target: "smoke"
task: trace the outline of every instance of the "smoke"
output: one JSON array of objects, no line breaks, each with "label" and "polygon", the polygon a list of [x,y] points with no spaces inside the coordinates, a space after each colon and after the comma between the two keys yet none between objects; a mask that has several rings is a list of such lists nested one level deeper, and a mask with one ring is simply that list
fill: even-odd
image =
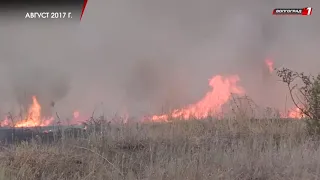
[{"label": "smoke", "polygon": [[[282,108],[285,102],[286,90],[273,76],[265,76],[265,58],[273,59],[276,67],[286,67],[310,73],[318,73],[320,65],[318,48],[320,43],[319,35],[320,27],[318,23],[320,3],[315,0],[300,1],[296,0],[275,0],[271,1],[255,0],[234,1],[194,0],[164,0],[160,1],[150,0],[113,0],[107,1],[97,0],[89,2],[81,23],[25,22],[8,20],[0,26],[0,32],[7,35],[0,43],[1,60],[0,95],[2,109],[11,109],[11,104],[20,103],[24,91],[41,95],[40,101],[56,101],[54,110],[67,116],[76,109],[85,114],[91,114],[93,110],[109,114],[128,110],[130,114],[137,115],[158,112],[194,102],[202,97],[208,89],[208,79],[217,74],[238,74],[241,79],[240,83],[258,104]],[[276,17],[271,15],[273,8],[302,7],[310,6],[315,9],[311,17]]]},{"label": "smoke", "polygon": [[31,67],[33,68],[24,69],[22,74],[18,73],[17,75],[14,74],[10,77],[14,78],[12,80],[13,94],[19,104],[22,106],[23,110],[27,110],[29,105],[32,103],[32,96],[36,96],[39,100],[39,102],[42,106],[42,115],[48,117],[52,116],[52,108],[54,107],[55,103],[62,99],[68,95],[69,88],[69,84],[68,77],[62,73],[57,70],[53,71],[52,69],[45,68],[41,68]]}]

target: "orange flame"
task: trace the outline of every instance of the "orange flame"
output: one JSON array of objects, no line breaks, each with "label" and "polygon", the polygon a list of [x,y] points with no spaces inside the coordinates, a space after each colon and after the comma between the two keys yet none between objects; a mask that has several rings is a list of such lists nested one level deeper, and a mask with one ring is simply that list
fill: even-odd
[{"label": "orange flame", "polygon": [[10,124],[10,122],[7,116],[6,116],[4,120],[0,123],[1,127],[5,126],[9,126]]},{"label": "orange flame", "polygon": [[240,95],[244,94],[244,89],[236,84],[240,80],[238,76],[234,75],[235,76],[224,77],[219,75],[214,77],[210,80],[209,84],[213,89],[205,95],[199,102],[190,105],[182,109],[175,109],[171,114],[157,115],[152,116],[151,119],[153,121],[168,121],[168,117],[177,118],[181,118],[185,120],[189,119],[193,117],[197,119],[205,118],[212,115],[216,115],[222,112],[222,106],[229,101],[230,97],[231,97],[232,93]]},{"label": "orange flame", "polygon": [[268,59],[266,59],[265,62],[268,68],[269,73],[272,74],[274,70],[274,62],[272,60]]},{"label": "orange flame", "polygon": [[286,116],[285,117],[285,118],[289,118],[300,119],[304,117],[304,115],[300,109],[298,108],[294,108],[288,111]]},{"label": "orange flame", "polygon": [[51,117],[47,119],[42,119],[41,114],[41,107],[35,95],[32,98],[33,102],[29,108],[28,111],[27,117],[23,120],[16,122],[15,127],[31,127],[42,126],[46,126],[50,125],[53,120],[54,120],[53,117]]}]

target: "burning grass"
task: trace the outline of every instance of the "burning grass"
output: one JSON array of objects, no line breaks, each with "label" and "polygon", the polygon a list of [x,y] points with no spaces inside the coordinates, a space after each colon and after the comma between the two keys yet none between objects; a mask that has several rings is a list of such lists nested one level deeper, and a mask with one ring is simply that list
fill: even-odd
[{"label": "burning grass", "polygon": [[[211,89],[199,101],[174,110],[170,113],[149,116],[135,124],[126,117],[120,121],[110,123],[103,118],[96,119],[92,117],[87,124],[85,130],[81,129],[86,135],[68,136],[60,132],[61,137],[48,143],[44,143],[40,136],[30,142],[3,147],[0,151],[0,179],[35,179],[53,179],[94,179],[165,180],[234,179],[255,180],[278,179],[320,179],[320,148],[319,138],[308,134],[304,117],[299,109],[292,109],[287,112],[269,111],[266,116],[261,116],[258,108],[252,108],[250,101],[245,95],[245,89],[236,83],[240,80],[238,76],[225,76],[216,75],[209,82]],[[12,127],[46,126],[53,123],[53,118],[45,118],[41,116],[41,107],[34,95],[33,100],[25,117],[21,117],[16,123],[11,117]],[[265,61],[269,75],[274,71],[273,63],[270,59]],[[226,104],[231,111],[231,119],[224,110]],[[73,115],[76,120],[81,114],[76,110]],[[10,121],[6,119],[1,125],[8,126]],[[182,120],[171,120],[176,118]]]},{"label": "burning grass", "polygon": [[[235,107],[231,107],[235,105],[237,110],[241,110],[242,112],[243,107],[239,107],[245,99],[246,109],[250,108],[254,115],[257,108],[251,108],[251,100],[247,98],[245,89],[239,84],[240,78],[238,75],[230,75],[226,76],[218,75],[214,75],[209,81],[209,85],[211,88],[201,99],[191,104],[176,109],[172,109],[171,112],[164,112],[164,114],[152,115],[146,115],[139,121],[168,122],[172,119],[181,119],[185,120],[196,119],[205,119],[209,117],[213,117],[223,119],[227,118],[226,114],[234,114]],[[52,116],[48,117],[44,117],[42,113],[42,108],[34,94],[32,97],[32,102],[28,107],[26,112],[20,111],[18,119],[13,117],[10,112],[0,124],[0,126],[9,127],[41,127],[55,124],[60,125],[62,122],[57,112],[56,111],[57,120]],[[290,111],[281,112],[278,110],[278,116],[284,118],[294,118],[298,119],[303,118],[306,113],[301,111],[301,108],[290,108]],[[272,60],[266,58],[264,66],[268,71],[268,75],[271,76],[274,70],[274,64]],[[73,114],[73,123],[80,124],[79,118],[80,116],[80,111],[74,111]],[[129,114],[125,113],[126,121],[128,120]],[[248,114],[245,111],[242,115]],[[50,105],[54,106],[53,101]],[[237,100],[242,99],[241,101],[237,102]]]},{"label": "burning grass", "polygon": [[303,120],[266,119],[262,120],[239,120],[229,119],[219,120],[205,119],[207,120],[174,121],[167,123],[147,123],[107,124],[100,127],[101,131],[91,133],[88,138],[69,139],[65,138],[60,142],[48,145],[35,142],[11,146],[2,148],[0,154],[0,179],[116,179],[172,179],[179,180],[192,179],[196,180],[201,179],[320,179],[319,165],[320,159],[319,142],[307,135]]}]

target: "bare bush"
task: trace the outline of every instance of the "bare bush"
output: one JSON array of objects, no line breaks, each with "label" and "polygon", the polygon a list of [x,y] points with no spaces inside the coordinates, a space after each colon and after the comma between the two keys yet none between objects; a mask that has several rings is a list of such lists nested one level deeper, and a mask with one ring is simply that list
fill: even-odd
[{"label": "bare bush", "polygon": [[284,68],[276,71],[281,80],[288,86],[290,96],[295,106],[301,111],[302,115],[307,118],[307,124],[308,129],[311,134],[320,134],[320,74],[315,77],[311,75],[306,75],[303,73],[298,73],[286,68]]}]

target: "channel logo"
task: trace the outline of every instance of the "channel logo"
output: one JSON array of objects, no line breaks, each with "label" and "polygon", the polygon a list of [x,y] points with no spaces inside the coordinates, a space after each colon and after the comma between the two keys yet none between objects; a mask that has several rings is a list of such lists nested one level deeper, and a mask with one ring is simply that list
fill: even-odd
[{"label": "channel logo", "polygon": [[312,12],[313,8],[311,7],[307,7],[303,8],[277,8],[273,10],[273,15],[293,15],[308,16],[312,15]]}]

